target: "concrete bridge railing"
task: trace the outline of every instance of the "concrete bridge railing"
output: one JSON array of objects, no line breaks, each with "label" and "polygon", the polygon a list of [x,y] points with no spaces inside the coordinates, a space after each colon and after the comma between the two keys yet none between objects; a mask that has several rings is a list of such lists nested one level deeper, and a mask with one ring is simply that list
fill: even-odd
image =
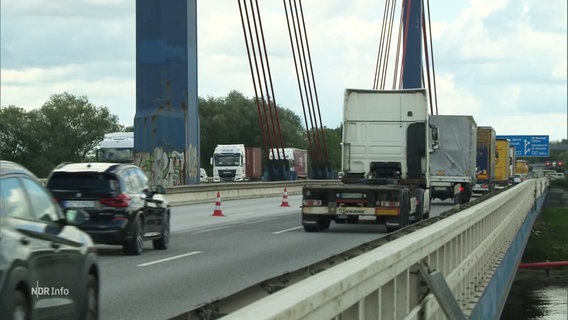
[{"label": "concrete bridge railing", "polygon": [[165,196],[171,205],[179,205],[210,202],[215,202],[218,191],[222,199],[225,200],[266,197],[275,196],[282,196],[285,188],[288,195],[301,194],[303,185],[338,182],[332,180],[328,181],[320,180],[301,180],[299,181],[263,182],[247,182],[225,183],[208,183],[198,185],[167,187]]},{"label": "concrete bridge railing", "polygon": [[533,224],[547,192],[546,179],[526,181],[502,192],[474,206],[449,216],[444,219],[388,242],[374,249],[314,275],[226,315],[224,319],[440,319],[448,318],[495,319],[500,315]]}]

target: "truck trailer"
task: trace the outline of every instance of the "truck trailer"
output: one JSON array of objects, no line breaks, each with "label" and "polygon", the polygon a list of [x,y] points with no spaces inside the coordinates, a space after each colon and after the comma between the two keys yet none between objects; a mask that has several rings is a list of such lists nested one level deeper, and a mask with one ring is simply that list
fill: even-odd
[{"label": "truck trailer", "polygon": [[270,150],[269,157],[269,161],[279,156],[282,160],[285,158],[288,163],[290,170],[291,175],[289,180],[308,179],[308,164],[307,151],[302,149],[294,148],[288,147],[290,148],[284,148],[284,156],[282,153],[282,149],[274,148]]},{"label": "truck trailer", "polygon": [[429,156],[437,147],[437,129],[429,124],[427,95],[425,89],[382,90],[346,89],[344,99],[342,147],[342,180],[333,184],[304,186],[302,190],[302,204],[301,211],[303,228],[307,233],[328,229],[331,221],[355,223],[362,217],[369,217],[378,223],[384,224],[389,232],[400,228],[429,216],[430,208]]},{"label": "truck trailer", "polygon": [[510,176],[509,160],[510,148],[510,144],[509,140],[505,139],[496,139],[496,152],[495,175],[495,189],[501,189],[505,187],[509,184]]},{"label": "truck trailer", "polygon": [[524,181],[528,179],[529,172],[529,168],[528,163],[526,160],[520,160],[520,159],[515,161],[515,173],[521,176],[521,181]]},{"label": "truck trailer", "polygon": [[439,149],[430,156],[431,171],[430,181],[432,198],[437,198],[443,200],[452,199],[455,204],[462,203],[466,203],[471,199],[473,187],[476,182],[476,160],[477,138],[477,125],[473,117],[469,115],[430,115],[430,123],[438,128],[439,134]]},{"label": "truck trailer", "polygon": [[213,167],[213,182],[222,182],[236,181],[238,182],[259,180],[262,175],[262,160],[261,149],[257,147],[247,147],[243,144],[234,144],[230,145],[224,144],[220,144],[215,147],[214,153],[210,160],[210,162]]},{"label": "truck trailer", "polygon": [[476,161],[477,165],[476,174],[477,172],[476,183],[473,190],[474,193],[483,194],[493,192],[495,188],[495,174],[496,152],[496,136],[495,131],[492,127],[486,126],[478,127],[477,134],[477,154]]}]

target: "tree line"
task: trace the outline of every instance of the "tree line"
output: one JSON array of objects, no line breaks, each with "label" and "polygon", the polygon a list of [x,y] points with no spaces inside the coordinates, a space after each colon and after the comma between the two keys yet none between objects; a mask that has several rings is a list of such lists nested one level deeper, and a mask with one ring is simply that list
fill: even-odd
[{"label": "tree line", "polygon": [[[133,131],[132,127],[121,125],[117,116],[111,113],[107,106],[96,106],[90,102],[86,96],[76,96],[65,92],[52,95],[40,108],[28,111],[20,107],[12,105],[0,108],[0,159],[17,162],[25,166],[40,177],[46,177],[53,168],[63,162],[83,162],[88,160],[88,153],[102,141],[105,133],[120,131]],[[209,161],[217,144],[244,144],[248,146],[264,147],[259,122],[258,112],[254,99],[245,97],[239,91],[231,91],[227,96],[218,98],[210,97],[198,99],[200,123],[200,166],[211,172]],[[306,132],[301,118],[289,109],[277,106],[284,143],[286,147],[308,149]],[[340,170],[340,151],[341,127],[336,128],[323,128],[329,151],[329,158],[334,170]]]}]

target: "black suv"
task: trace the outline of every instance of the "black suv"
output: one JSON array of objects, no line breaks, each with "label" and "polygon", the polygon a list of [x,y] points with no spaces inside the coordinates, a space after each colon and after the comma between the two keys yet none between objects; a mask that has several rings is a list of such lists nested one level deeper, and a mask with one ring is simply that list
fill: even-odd
[{"label": "black suv", "polygon": [[164,188],[160,186],[156,186],[156,191],[152,191],[144,172],[137,166],[130,164],[108,163],[66,163],[60,165],[50,173],[47,182],[47,187],[52,193],[62,208],[81,208],[89,213],[90,219],[78,227],[90,235],[95,243],[101,244],[122,245],[125,254],[138,255],[142,252],[145,240],[153,240],[154,249],[164,250],[168,248],[170,235],[170,206],[163,196]]},{"label": "black suv", "polygon": [[89,217],[87,213],[79,209],[67,209],[62,211],[49,192],[41,185],[36,176],[19,164],[7,161],[0,161],[0,319],[97,319],[99,308],[99,270],[95,248],[90,236],[73,226],[82,223]]}]

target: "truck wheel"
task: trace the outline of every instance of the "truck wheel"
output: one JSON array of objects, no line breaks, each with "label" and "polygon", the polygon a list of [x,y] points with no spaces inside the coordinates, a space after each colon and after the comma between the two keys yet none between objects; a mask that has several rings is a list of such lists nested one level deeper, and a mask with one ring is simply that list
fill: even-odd
[{"label": "truck wheel", "polygon": [[325,230],[329,229],[330,224],[331,220],[328,218],[318,218],[318,222],[317,223],[320,229],[321,230]]},{"label": "truck wheel", "polygon": [[310,215],[302,215],[302,224],[306,232],[317,232],[321,230],[320,218]]},{"label": "truck wheel", "polygon": [[347,222],[351,224],[355,224],[358,223],[359,219],[359,216],[348,216]]},{"label": "truck wheel", "polygon": [[320,231],[320,227],[317,225],[305,225],[305,224],[303,225],[305,232],[316,232]]},{"label": "truck wheel", "polygon": [[398,227],[386,226],[386,229],[387,233],[391,233],[401,228]]}]

